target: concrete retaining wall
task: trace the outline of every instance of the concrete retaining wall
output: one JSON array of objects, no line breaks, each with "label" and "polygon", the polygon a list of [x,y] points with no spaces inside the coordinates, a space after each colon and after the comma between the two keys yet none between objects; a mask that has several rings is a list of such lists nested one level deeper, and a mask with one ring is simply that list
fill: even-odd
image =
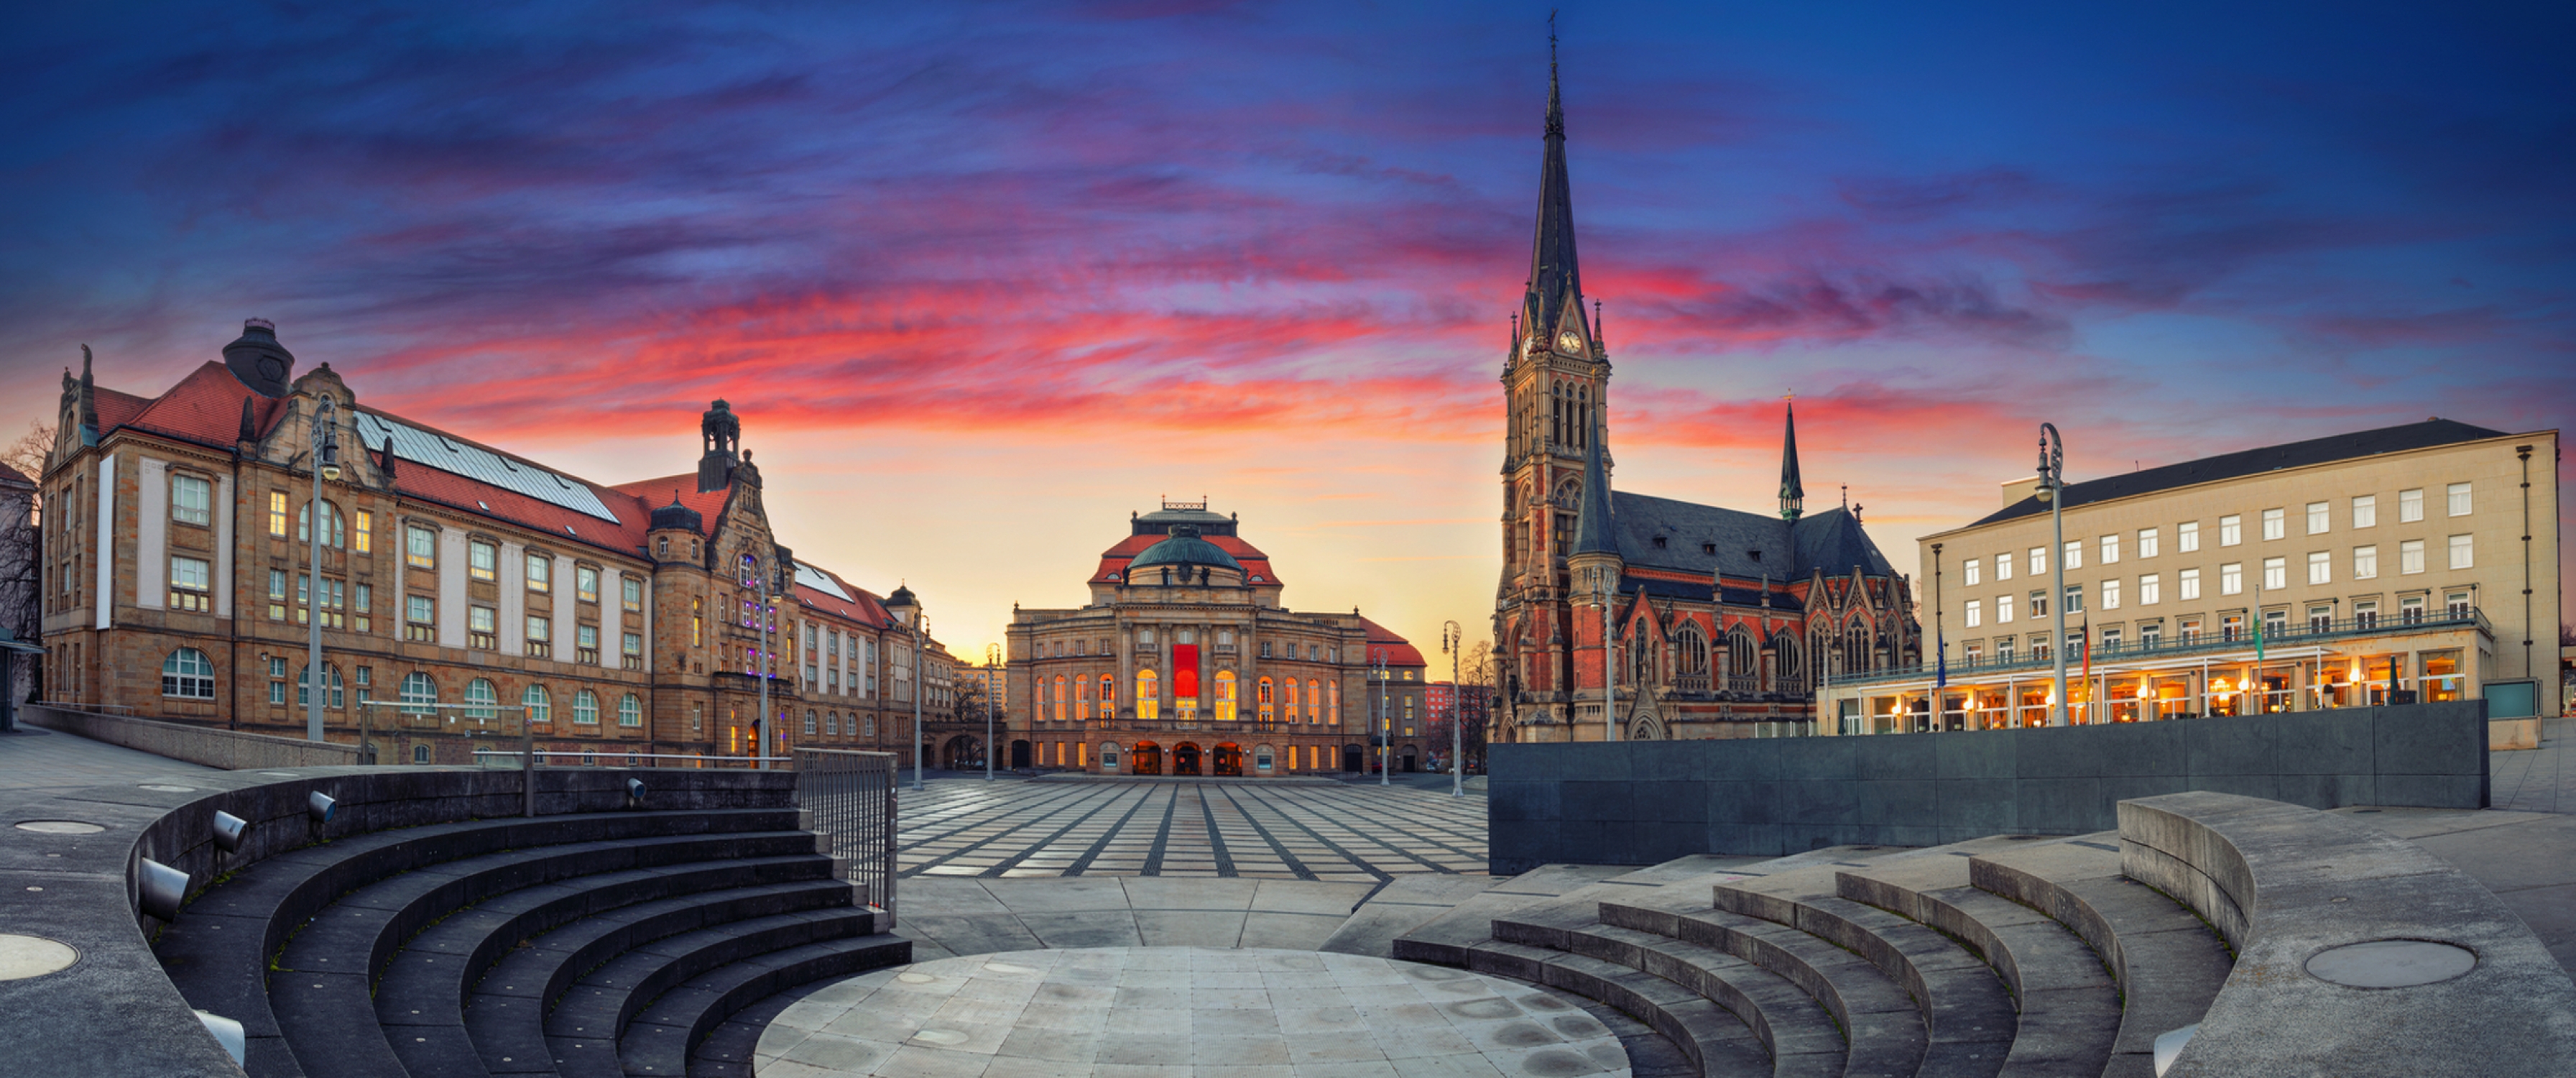
[{"label": "concrete retaining wall", "polygon": [[1776,856],[1840,844],[1928,846],[2002,833],[2079,834],[2114,829],[2119,800],[2194,790],[2234,793],[2320,808],[2361,804],[2480,809],[2487,804],[2487,727],[2482,700],[2104,726],[1844,737],[1490,746],[1489,868],[1500,875],[1552,863],[1651,864],[1694,853]]},{"label": "concrete retaining wall", "polygon": [[30,725],[74,734],[183,761],[230,770],[262,768],[345,765],[357,763],[356,745],[309,741],[233,731],[212,727],[75,711],[30,704],[21,711],[22,718]]}]

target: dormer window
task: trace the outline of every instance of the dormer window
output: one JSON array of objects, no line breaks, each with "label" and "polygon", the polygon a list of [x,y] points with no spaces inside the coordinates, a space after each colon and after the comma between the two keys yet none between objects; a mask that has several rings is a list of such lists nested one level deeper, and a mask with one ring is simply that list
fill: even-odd
[{"label": "dormer window", "polygon": [[1715,543],[1702,543],[1702,549],[1705,554],[1714,555],[1716,551]]},{"label": "dormer window", "polygon": [[1666,536],[1658,535],[1653,538],[1653,544],[1656,549],[1665,549],[1668,545],[1668,541]]}]

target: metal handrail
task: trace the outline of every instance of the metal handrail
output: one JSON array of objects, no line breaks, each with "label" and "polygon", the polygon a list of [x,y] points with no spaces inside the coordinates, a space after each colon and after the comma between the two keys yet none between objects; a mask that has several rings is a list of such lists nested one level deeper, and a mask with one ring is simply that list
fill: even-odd
[{"label": "metal handrail", "polygon": [[[2276,629],[2264,629],[2264,642],[2270,645],[2306,644],[2329,637],[2427,631],[2448,628],[2472,627],[2491,636],[2493,631],[2480,609],[2473,607],[2464,612],[2430,611],[2410,620],[2401,613],[2323,620],[2320,624],[2295,617]],[[2152,647],[2133,640],[2115,648],[2096,643],[2091,656],[2096,664],[2111,659],[2131,660],[2213,651],[2240,650],[2253,645],[2254,634],[2250,625],[2231,634],[2222,630],[2206,630],[2189,639],[2169,635]],[[2021,653],[2008,662],[1984,655],[1975,660],[1955,656],[1947,665],[1952,677],[1968,672],[1989,673],[2046,667],[2053,661],[2045,651]],[[1911,679],[1934,675],[1937,664],[1926,661],[1863,671],[1837,671],[1836,685]]]},{"label": "metal handrail", "polygon": [[896,860],[897,760],[894,753],[797,747],[791,750],[795,763],[797,804],[812,813],[814,829],[830,837],[832,854],[846,859],[850,882],[864,887],[870,903],[886,911],[889,929],[896,913],[897,864]]}]

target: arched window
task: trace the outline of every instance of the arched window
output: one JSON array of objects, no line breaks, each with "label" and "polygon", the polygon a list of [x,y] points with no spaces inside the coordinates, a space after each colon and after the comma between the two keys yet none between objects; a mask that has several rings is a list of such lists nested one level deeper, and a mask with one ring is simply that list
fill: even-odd
[{"label": "arched window", "polygon": [[[623,694],[618,710],[620,727],[640,727],[642,723],[642,710],[639,696],[632,693]],[[809,711],[807,732],[811,733],[811,715]]]},{"label": "arched window", "polygon": [[[324,678],[327,688],[326,708],[336,710],[346,707],[345,688],[340,671],[334,664],[326,663],[324,667]],[[309,707],[310,668],[308,664],[298,668],[296,702],[298,707]]]},{"label": "arched window", "polygon": [[824,734],[836,737],[840,734],[840,720],[837,712],[827,712],[824,717]]},{"label": "arched window", "polygon": [[1706,675],[1708,658],[1706,642],[1695,624],[1684,623],[1677,632],[1675,638],[1677,673],[1683,675]]},{"label": "arched window", "polygon": [[1307,683],[1307,717],[1309,722],[1320,722],[1323,697],[1322,684],[1319,680],[1310,679]]},{"label": "arched window", "polygon": [[1300,708],[1300,683],[1293,677],[1284,680],[1284,714],[1290,723],[1302,723],[1305,718]]},{"label": "arched window", "polygon": [[1104,674],[1099,677],[1098,699],[1100,703],[1100,717],[1104,722],[1116,719],[1116,700],[1115,679],[1113,675]]},{"label": "arched window", "polygon": [[1652,639],[1652,633],[1642,624],[1632,625],[1626,645],[1631,665],[1630,682],[1632,686],[1642,687],[1657,681],[1656,648]]},{"label": "arched window", "polygon": [[[435,681],[426,672],[416,671],[406,675],[399,687],[399,701],[407,705],[417,704],[430,705],[438,703],[438,693]],[[402,712],[407,715],[425,716],[434,714],[434,710],[426,707],[416,708],[405,707]]]},{"label": "arched window", "polygon": [[1258,679],[1257,692],[1258,717],[1261,722],[1275,722],[1274,695],[1274,682],[1269,676],[1263,676]]},{"label": "arched window", "polygon": [[1230,670],[1219,670],[1215,678],[1215,720],[1220,721],[1234,721],[1237,717],[1237,681],[1235,673]]},{"label": "arched window", "polygon": [[1808,688],[1808,676],[1803,663],[1804,647],[1797,637],[1784,631],[1774,638],[1776,677],[1781,691],[1802,691]]},{"label": "arched window", "polygon": [[1091,717],[1091,681],[1086,677],[1075,677],[1073,683],[1074,705],[1074,719],[1080,722],[1088,722]]},{"label": "arched window", "polygon": [[526,709],[526,716],[529,723],[537,725],[549,725],[551,721],[551,703],[549,694],[542,685],[530,684],[523,693],[523,704]]},{"label": "arched window", "polygon": [[1732,691],[1754,691],[1758,689],[1760,675],[1756,645],[1749,634],[1739,628],[1727,633],[1727,688]]},{"label": "arched window", "polygon": [[[322,545],[337,549],[345,547],[346,534],[345,521],[334,504],[326,500],[321,503],[324,526]],[[299,509],[296,537],[298,543],[309,543],[311,538],[310,523],[313,504],[309,501]]]},{"label": "arched window", "polygon": [[812,736],[818,733],[818,713],[810,708],[805,714],[803,729],[803,733],[808,736]]},{"label": "arched window", "polygon": [[430,749],[427,744],[413,745],[412,758],[414,764],[426,764],[430,762]]},{"label": "arched window", "polygon": [[877,720],[874,714],[866,716],[864,724],[864,737],[874,739],[877,734]]},{"label": "arched window", "polygon": [[1327,693],[1329,693],[1327,722],[1332,725],[1340,726],[1342,719],[1339,695],[1339,681],[1327,682]]},{"label": "arched window", "polygon": [[1876,669],[1870,658],[1871,649],[1869,632],[1864,624],[1857,620],[1848,625],[1843,640],[1843,664],[1845,670],[1856,673]]},{"label": "arched window", "polygon": [[1054,681],[1054,709],[1051,717],[1061,721],[1069,714],[1068,705],[1070,687],[1066,676],[1058,675]]},{"label": "arched window", "polygon": [[176,698],[210,700],[214,698],[214,669],[206,654],[197,649],[184,647],[175,650],[164,660],[163,669],[163,695]]},{"label": "arched window", "polygon": [[574,702],[574,722],[578,725],[596,725],[599,720],[599,709],[598,700],[593,691],[586,689],[577,691]]},{"label": "arched window", "polygon": [[1159,684],[1157,671],[1142,668],[1136,675],[1136,717],[1140,720],[1151,721],[1159,718]]},{"label": "arched window", "polygon": [[491,705],[497,704],[497,695],[493,683],[483,678],[474,678],[464,687],[463,700],[469,707],[465,709],[467,717],[480,721],[489,721],[496,717],[496,712]]}]

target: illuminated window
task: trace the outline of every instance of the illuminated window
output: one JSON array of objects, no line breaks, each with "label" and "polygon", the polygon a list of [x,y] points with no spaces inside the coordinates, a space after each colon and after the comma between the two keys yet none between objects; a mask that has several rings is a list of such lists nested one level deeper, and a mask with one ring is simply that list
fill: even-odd
[{"label": "illuminated window", "polygon": [[468,606],[468,646],[480,649],[492,649],[497,647],[497,613],[494,608],[482,606]]},{"label": "illuminated window", "polygon": [[354,597],[351,613],[353,631],[362,634],[372,632],[372,585],[365,583],[354,584]]},{"label": "illuminated window", "polygon": [[693,597],[692,601],[691,634],[691,647],[703,646],[704,627],[703,608],[703,599]]},{"label": "illuminated window", "polygon": [[1151,669],[1140,669],[1136,675],[1136,715],[1139,720],[1151,721],[1159,718],[1159,686],[1157,673]]},{"label": "illuminated window", "polygon": [[405,621],[405,639],[413,641],[428,642],[436,640],[435,619],[435,600],[428,596],[414,594],[406,596]]},{"label": "illuminated window", "polygon": [[1073,684],[1074,708],[1073,717],[1075,721],[1088,722],[1091,717],[1091,685],[1088,678],[1075,678]]},{"label": "illuminated window", "polygon": [[204,612],[210,609],[211,589],[211,564],[203,559],[175,555],[170,558],[170,580],[168,604],[172,610]]},{"label": "illuminated window", "polygon": [[368,510],[357,510],[355,516],[352,538],[354,552],[361,554],[372,554],[372,537],[373,513]]},{"label": "illuminated window", "polygon": [[1327,716],[1327,722],[1332,725],[1339,725],[1342,720],[1339,701],[1339,682],[1328,682],[1326,686],[1328,695]]},{"label": "illuminated window", "polygon": [[428,527],[417,525],[406,526],[406,561],[411,567],[434,568],[436,559],[436,533]]},{"label": "illuminated window", "polygon": [[1267,676],[1259,678],[1257,686],[1257,712],[1259,721],[1266,722],[1275,721],[1273,681]]},{"label": "illuminated window", "polygon": [[551,655],[551,620],[549,616],[539,615],[529,615],[526,619],[526,651],[531,657],[546,658]]},{"label": "illuminated window", "polygon": [[1291,678],[1284,681],[1283,713],[1288,722],[1302,724],[1304,717],[1300,709],[1300,683],[1295,679]]},{"label": "illuminated window", "polygon": [[1215,719],[1220,722],[1233,721],[1237,718],[1237,706],[1238,702],[1236,676],[1232,670],[1219,670],[1215,677]]},{"label": "illuminated window", "polygon": [[1054,679],[1054,689],[1052,718],[1061,721],[1069,714],[1068,705],[1071,689],[1067,676],[1059,675]]},{"label": "illuminated window", "polygon": [[274,537],[283,537],[287,535],[287,522],[289,499],[284,491],[271,491],[269,498],[268,514],[269,520],[269,533]]},{"label": "illuminated window", "polygon": [[1116,695],[1114,676],[1103,674],[1099,680],[1100,718],[1105,721],[1114,719]]}]

